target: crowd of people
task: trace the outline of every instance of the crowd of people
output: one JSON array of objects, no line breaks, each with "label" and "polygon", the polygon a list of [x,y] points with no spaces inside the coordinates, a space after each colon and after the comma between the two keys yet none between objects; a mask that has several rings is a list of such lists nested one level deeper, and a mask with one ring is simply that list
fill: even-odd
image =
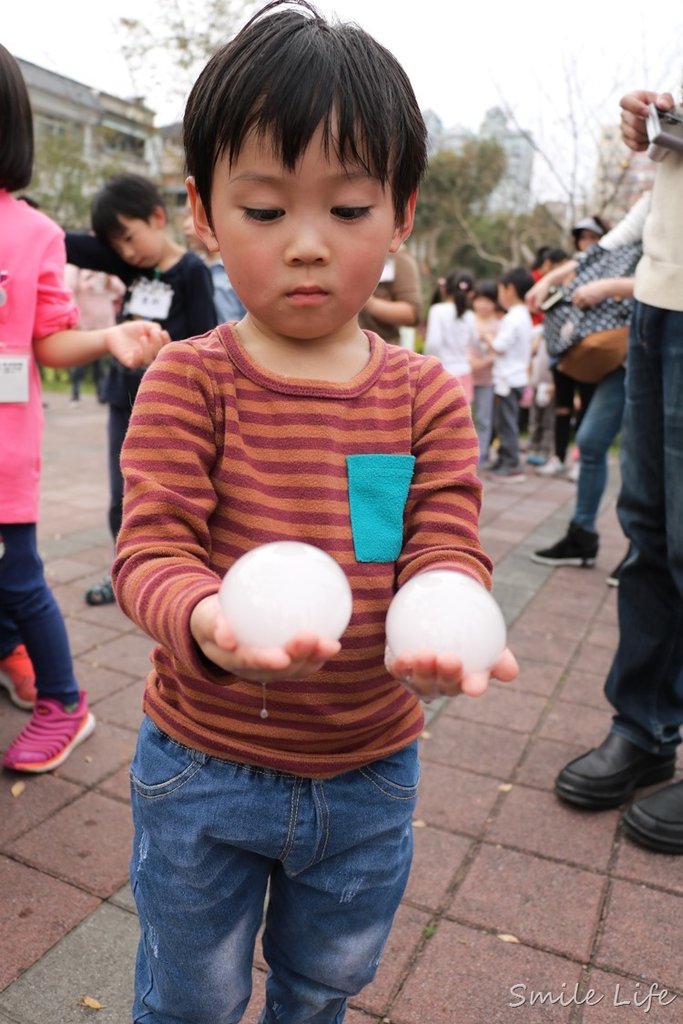
[{"label": "crowd of people", "polygon": [[[681,392],[683,381],[683,243],[677,225],[683,155],[671,152],[659,165],[654,189],[613,230],[596,214],[573,225],[571,254],[543,245],[532,262],[481,281],[463,267],[446,271],[425,311],[419,269],[407,246],[427,157],[425,128],[412,89],[394,57],[356,26],[331,25],[304,2],[295,10],[278,3],[259,13],[206,65],[189,97],[184,122],[189,204],[183,242],[173,235],[159,187],[139,175],[117,174],[96,193],[89,230],[68,233],[13,195],[30,183],[33,161],[32,114],[16,60],[0,46],[0,426],[17,441],[0,461],[0,682],[31,718],[2,756],[5,769],[31,773],[51,771],[93,732],[96,722],[74,673],[64,621],[44,575],[36,540],[43,413],[38,366],[75,368],[107,358],[97,396],[108,405],[109,526],[115,549],[111,570],[84,595],[91,606],[114,602],[156,643],[131,778],[136,838],[132,869],[143,934],[137,962],[134,1020],[236,1020],[248,999],[254,941],[269,887],[264,949],[270,968],[263,1020],[341,1021],[347,998],[371,980],[407,881],[423,699],[484,692],[490,678],[511,682],[519,670],[509,649],[484,673],[465,672],[455,652],[387,653],[383,625],[394,590],[430,567],[462,572],[490,589],[492,565],[476,528],[486,482],[517,483],[529,472],[576,481],[578,498],[565,538],[531,557],[550,566],[592,567],[598,550],[596,521],[607,478],[609,448],[619,435],[622,482],[617,509],[629,551],[618,573],[619,643],[604,691],[614,710],[612,730],[600,746],[568,764],[555,781],[559,798],[593,810],[621,805],[641,786],[672,779],[683,714],[683,546]],[[219,582],[238,556],[278,536],[323,546],[344,567],[359,604],[342,643],[302,631],[279,649],[242,645],[220,610]],[[683,782],[634,803],[623,819],[630,836],[651,849],[683,854]],[[572,360],[598,331],[591,316],[617,316],[628,346],[601,376]],[[622,99],[623,139],[634,149],[645,149],[648,103],[670,109],[673,96],[638,91]],[[294,799],[304,819],[317,820],[324,788],[326,839],[312,829],[285,856],[281,849]],[[169,777],[197,778],[168,800],[149,799]],[[402,794],[394,801],[366,780],[369,771]],[[96,320],[88,320],[86,290],[101,299]],[[265,686],[274,693],[271,716],[260,715]],[[341,515],[342,502],[362,502],[363,515]],[[210,895],[197,875],[198,862],[213,881]],[[578,449],[576,476],[568,460],[573,440]],[[215,969],[227,942],[232,960]],[[424,323],[423,353],[412,350]],[[330,52],[342,73],[330,76]],[[286,423],[286,444],[274,444]]]}]

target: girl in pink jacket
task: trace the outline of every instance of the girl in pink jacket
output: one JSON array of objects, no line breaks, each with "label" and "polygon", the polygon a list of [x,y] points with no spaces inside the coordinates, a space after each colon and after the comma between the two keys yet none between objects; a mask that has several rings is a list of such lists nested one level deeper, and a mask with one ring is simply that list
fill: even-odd
[{"label": "girl in pink jacket", "polygon": [[0,44],[0,628],[20,642],[19,658],[35,671],[35,691],[30,672],[14,673],[2,670],[9,657],[0,662],[0,681],[17,705],[33,709],[31,719],[3,755],[2,765],[17,771],[46,772],[63,763],[75,746],[92,733],[96,722],[76,681],[63,618],[46,582],[37,548],[36,529],[38,513],[43,413],[38,366],[67,367],[90,361],[110,352],[130,367],[151,361],[166,337],[156,324],[135,320],[107,330],[75,331],[80,315],[64,282],[65,252],[63,233],[55,223],[28,204],[15,199],[11,193],[30,184],[33,167],[33,127],[29,96],[17,61]]}]

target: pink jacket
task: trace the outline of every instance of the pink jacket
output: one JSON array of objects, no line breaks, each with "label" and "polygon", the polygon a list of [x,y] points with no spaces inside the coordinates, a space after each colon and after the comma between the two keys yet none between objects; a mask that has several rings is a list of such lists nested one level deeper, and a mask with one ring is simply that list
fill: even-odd
[{"label": "pink jacket", "polygon": [[40,379],[33,351],[33,340],[76,326],[79,318],[78,310],[64,282],[65,252],[63,232],[53,221],[27,204],[12,197],[7,191],[0,189],[0,276],[4,299],[0,307],[0,371],[7,373],[14,357],[28,360],[28,401],[13,401],[4,390],[0,393],[4,399],[0,401],[0,523],[36,523],[38,518],[39,487],[43,420]]}]

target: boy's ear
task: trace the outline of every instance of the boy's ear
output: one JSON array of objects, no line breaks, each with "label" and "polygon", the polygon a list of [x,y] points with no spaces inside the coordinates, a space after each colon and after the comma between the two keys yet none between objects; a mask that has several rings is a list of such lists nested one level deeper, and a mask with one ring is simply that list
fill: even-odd
[{"label": "boy's ear", "polygon": [[163,230],[167,225],[167,216],[162,206],[156,206],[152,211],[150,219],[150,224],[159,230]]},{"label": "boy's ear", "polygon": [[395,228],[389,251],[393,253],[398,251],[403,242],[408,238],[412,231],[414,222],[415,212],[417,197],[417,190],[410,195],[404,210],[402,223]]},{"label": "boy's ear", "polygon": [[185,181],[190,209],[194,224],[195,232],[210,252],[219,252],[217,240],[209,223],[204,205],[197,191],[193,176],[189,176]]}]

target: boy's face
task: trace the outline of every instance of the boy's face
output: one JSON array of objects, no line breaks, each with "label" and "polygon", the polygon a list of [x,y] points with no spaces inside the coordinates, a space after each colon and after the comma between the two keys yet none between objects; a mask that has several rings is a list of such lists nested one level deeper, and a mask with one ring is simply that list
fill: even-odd
[{"label": "boy's face", "polygon": [[122,232],[110,238],[110,245],[123,260],[133,266],[148,269],[156,267],[161,258],[166,239],[166,218],[162,209],[154,210],[149,220],[117,216]]},{"label": "boy's face", "polygon": [[345,337],[349,329],[357,329],[357,315],[378,284],[388,252],[395,252],[410,232],[414,213],[414,198],[409,204],[403,223],[397,229],[391,192],[360,168],[341,164],[332,152],[327,160],[321,146],[322,132],[318,129],[293,173],[285,168],[268,143],[249,137],[231,168],[223,157],[215,167],[212,190],[213,231],[209,226],[206,213],[190,178],[187,183],[196,230],[211,251],[219,250],[229,278],[248,311],[252,326],[271,339],[325,341]]}]

